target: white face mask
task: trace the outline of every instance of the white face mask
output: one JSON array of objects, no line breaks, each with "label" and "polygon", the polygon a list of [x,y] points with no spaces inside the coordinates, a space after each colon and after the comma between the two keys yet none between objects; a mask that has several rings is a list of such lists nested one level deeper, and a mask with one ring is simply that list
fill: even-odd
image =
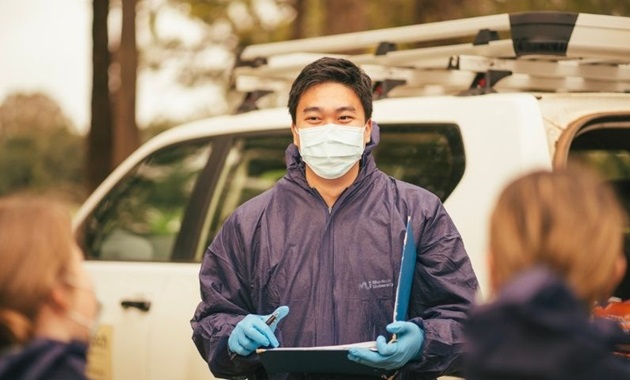
[{"label": "white face mask", "polygon": [[68,311],[67,316],[74,322],[86,329],[88,338],[89,341],[95,336],[98,329],[99,323],[100,305],[99,307],[99,311],[95,319],[90,319],[84,316],[73,310]]},{"label": "white face mask", "polygon": [[86,329],[88,341],[95,335],[98,328],[102,305],[96,296],[93,287],[89,287],[78,283],[73,279],[69,278],[65,278],[64,281],[67,285],[79,290],[86,291],[92,294],[93,300],[95,304],[94,318],[89,318],[83,315],[79,312],[75,310],[68,310],[67,313],[68,318],[80,326]]},{"label": "white face mask", "polygon": [[365,146],[364,140],[365,126],[361,127],[337,125],[332,123],[322,126],[300,128],[296,130],[300,138],[300,153],[302,158],[309,167],[319,176],[326,179],[335,179],[340,177],[347,173],[360,159],[363,153]]}]

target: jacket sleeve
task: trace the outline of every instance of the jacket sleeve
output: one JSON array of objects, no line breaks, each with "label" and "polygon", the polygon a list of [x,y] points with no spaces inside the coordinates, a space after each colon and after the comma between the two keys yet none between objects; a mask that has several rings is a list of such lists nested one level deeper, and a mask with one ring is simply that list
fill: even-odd
[{"label": "jacket sleeve", "polygon": [[237,216],[233,214],[225,223],[215,239],[205,253],[199,275],[201,295],[201,301],[196,310],[191,323],[193,331],[193,340],[202,357],[206,360],[211,371],[215,376],[223,378],[243,378],[261,369],[257,355],[253,354],[247,357],[237,356],[231,360],[228,350],[228,339],[236,324],[247,315],[254,312],[249,292],[250,286],[249,271],[249,263],[246,259],[247,255],[239,255],[239,253],[249,253],[249,249],[244,239],[237,220]]},{"label": "jacket sleeve", "polygon": [[423,378],[433,378],[443,375],[459,375],[461,370],[461,358],[464,342],[463,325],[473,304],[478,288],[478,282],[460,235],[440,201],[436,200],[429,209],[425,208],[420,228],[415,277],[411,295],[409,316],[411,321],[419,325],[426,332],[421,358],[410,362],[402,370],[416,373],[416,377],[421,373]]}]

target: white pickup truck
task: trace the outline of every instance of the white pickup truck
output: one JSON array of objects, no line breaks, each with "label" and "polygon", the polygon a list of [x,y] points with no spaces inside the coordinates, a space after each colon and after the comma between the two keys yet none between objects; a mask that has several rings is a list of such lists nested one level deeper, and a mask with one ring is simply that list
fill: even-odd
[{"label": "white pickup truck", "polygon": [[[240,64],[234,71],[237,86],[246,96],[238,113],[202,120],[168,130],[140,147],[95,190],[76,214],[75,229],[104,306],[100,327],[91,347],[89,369],[92,379],[140,380],[207,379],[213,377],[192,343],[190,321],[199,299],[198,271],[203,252],[225,219],[239,204],[272,186],[284,173],[284,150],[291,140],[289,114],[284,104],[290,83],[303,65],[323,55],[345,56],[361,65],[375,81],[374,119],[381,127],[381,141],[374,153],[378,167],[392,176],[424,187],[439,195],[460,231],[484,292],[487,287],[485,260],[487,219],[497,194],[510,179],[531,169],[564,167],[572,156],[595,166],[615,186],[630,209],[630,18],[553,12],[543,13],[506,14],[252,46],[243,51]],[[630,299],[630,283],[626,280],[617,291],[619,296]],[[373,47],[376,53],[355,53]]]}]

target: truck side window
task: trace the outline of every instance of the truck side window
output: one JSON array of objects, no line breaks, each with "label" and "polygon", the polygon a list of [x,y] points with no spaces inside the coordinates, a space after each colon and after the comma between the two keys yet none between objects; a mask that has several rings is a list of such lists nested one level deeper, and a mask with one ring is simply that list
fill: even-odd
[{"label": "truck side window", "polygon": [[205,228],[206,233],[201,240],[204,244],[200,248],[198,254],[203,253],[220,228],[227,217],[240,205],[246,201],[272,187],[286,173],[285,151],[292,139],[289,127],[279,132],[270,132],[264,135],[256,134],[242,136],[235,138],[225,160],[215,191],[211,200]]},{"label": "truck side window", "polygon": [[185,210],[197,178],[207,162],[211,151],[211,144],[207,141],[193,141],[167,147],[153,153],[137,166],[107,194],[83,226],[83,235],[78,237],[88,259],[124,261],[169,261]]},{"label": "truck side window", "polygon": [[[620,200],[627,213],[630,213],[630,117],[626,120],[591,122],[580,129],[571,143],[569,150],[569,159],[568,164],[581,163],[597,170],[604,178],[610,182],[615,189]],[[615,292],[615,296],[624,299],[630,299],[630,271],[627,271],[624,279]],[[625,254],[630,264],[630,230],[627,226],[625,233]]]},{"label": "truck side window", "polygon": [[373,152],[377,165],[379,169],[397,179],[420,186],[434,193],[444,202],[455,188],[463,176],[465,165],[465,156],[461,134],[456,124],[419,124],[415,125],[401,124],[399,125],[381,125],[381,140]]}]

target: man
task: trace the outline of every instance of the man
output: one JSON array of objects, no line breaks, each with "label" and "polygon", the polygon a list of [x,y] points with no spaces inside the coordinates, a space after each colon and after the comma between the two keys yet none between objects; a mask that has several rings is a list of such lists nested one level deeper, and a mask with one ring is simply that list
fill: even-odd
[{"label": "man", "polygon": [[[202,300],[192,321],[193,340],[215,376],[230,377],[268,378],[255,352],[258,347],[279,345],[287,347],[333,345],[375,340],[380,334],[376,352],[365,349],[352,349],[350,359],[369,366],[399,371],[399,378],[429,379],[459,370],[462,345],[462,324],[475,295],[478,284],[460,236],[438,198],[422,188],[396,180],[377,169],[371,152],[379,140],[378,126],[371,120],[372,108],[371,80],[359,67],[344,59],[322,58],[306,66],[296,79],[290,91],[288,105],[292,120],[293,143],[286,149],[287,173],[273,188],[239,207],[228,219],[206,252],[200,272]],[[417,257],[409,309],[409,321],[391,324],[407,216],[412,218]],[[312,375],[284,374],[273,378],[325,378]],[[396,340],[387,343],[384,336],[396,335]],[[273,322],[267,319],[273,313],[278,315]]]}]

